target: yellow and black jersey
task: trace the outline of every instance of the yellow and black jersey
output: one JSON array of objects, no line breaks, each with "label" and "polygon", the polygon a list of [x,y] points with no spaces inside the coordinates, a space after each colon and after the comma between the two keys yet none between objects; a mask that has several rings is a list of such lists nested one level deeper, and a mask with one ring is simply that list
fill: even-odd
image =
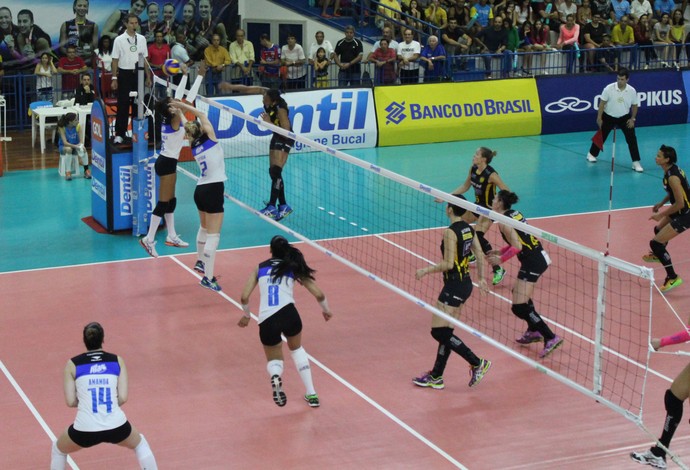
[{"label": "yellow and black jersey", "polygon": [[[518,259],[522,260],[534,253],[540,253],[543,249],[543,248],[539,240],[534,236],[516,229],[517,234],[521,245],[521,250],[518,254]],[[527,221],[523,214],[517,210],[511,209],[512,210],[505,211],[503,215],[512,219],[526,224]],[[509,243],[502,231],[501,234],[504,240]]]},{"label": "yellow and black jersey", "polygon": [[664,172],[663,184],[664,188],[668,195],[672,205],[675,204],[675,196],[669,184],[669,180],[671,176],[677,176],[680,180],[683,194],[682,194],[684,206],[678,213],[679,214],[687,213],[690,209],[690,187],[684,171],[674,164]]},{"label": "yellow and black jersey", "polygon": [[488,164],[483,171],[479,171],[477,165],[473,165],[471,169],[471,185],[473,186],[475,193],[475,202],[476,204],[486,208],[490,208],[497,191],[496,185],[489,182],[491,175],[497,172]]},{"label": "yellow and black jersey", "polygon": [[[474,238],[474,231],[470,225],[463,221],[459,221],[450,225],[449,229],[455,233],[457,238],[457,243],[456,256],[454,261],[454,265],[452,269],[443,273],[444,282],[453,281],[460,281],[468,278],[470,274],[469,269],[469,260],[471,252],[472,243]],[[442,256],[445,256],[445,247],[442,240],[441,247]]]},{"label": "yellow and black jersey", "polygon": [[[281,128],[280,118],[278,112],[280,108],[285,109],[288,116],[289,121],[289,108],[285,105],[279,102],[273,105],[263,107],[265,111],[268,115],[271,123]],[[290,131],[292,131],[292,127],[290,125]]]}]

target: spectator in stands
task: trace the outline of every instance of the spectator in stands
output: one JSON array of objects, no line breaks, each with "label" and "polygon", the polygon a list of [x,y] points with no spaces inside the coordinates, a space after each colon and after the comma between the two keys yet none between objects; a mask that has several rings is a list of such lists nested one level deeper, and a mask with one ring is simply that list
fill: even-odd
[{"label": "spectator in stands", "polygon": [[40,62],[35,67],[34,73],[36,76],[36,83],[37,101],[48,101],[53,102],[53,75],[58,74],[57,70],[52,61],[52,57],[47,51],[41,54]]},{"label": "spectator in stands", "polygon": [[519,58],[517,53],[520,43],[520,39],[518,29],[513,25],[512,20],[508,18],[503,18],[503,27],[507,32],[506,61],[506,67],[514,74],[517,70]]},{"label": "spectator in stands", "polygon": [[68,99],[72,97],[79,82],[79,75],[88,69],[84,61],[76,55],[76,47],[72,45],[67,45],[67,56],[60,58],[57,66],[58,72],[62,74],[62,99]]},{"label": "spectator in stands", "polygon": [[375,79],[374,83],[377,85],[385,85],[394,84],[397,77],[396,73],[397,51],[391,47],[389,47],[389,41],[385,37],[378,41],[379,45],[369,56],[369,61],[374,63],[375,67]]},{"label": "spectator in stands", "polygon": [[458,25],[463,26],[467,25],[471,18],[470,13],[470,7],[465,0],[453,0],[448,8],[448,21],[450,22],[451,19],[456,19]]},{"label": "spectator in stands", "polygon": [[110,72],[112,64],[112,39],[108,35],[103,35],[98,42],[98,47],[94,50],[94,54],[95,66],[101,69],[101,72]]},{"label": "spectator in stands", "polygon": [[629,25],[630,17],[627,15],[623,15],[620,19],[619,23],[615,25],[612,29],[611,35],[611,39],[614,46],[630,46],[634,44],[634,33],[631,26]]},{"label": "spectator in stands", "polygon": [[448,18],[447,13],[441,6],[439,0],[430,0],[429,5],[425,11],[425,15],[426,21],[436,27],[436,31],[429,31],[433,34],[437,31],[445,29],[448,25]]},{"label": "spectator in stands", "polygon": [[360,83],[361,69],[361,63],[363,56],[363,47],[362,42],[355,38],[355,28],[349,24],[345,29],[345,37],[337,42],[333,54],[332,59],[339,68],[339,86],[343,87],[350,86],[358,86]]},{"label": "spectator in stands", "polygon": [[655,58],[655,54],[653,46],[652,37],[653,30],[650,27],[650,16],[646,14],[642,14],[633,28],[635,40],[638,47],[644,52],[645,58],[644,70],[649,69],[650,61]]},{"label": "spectator in stands", "polygon": [[[511,0],[507,0],[509,1],[504,1],[499,4],[494,4],[494,16],[500,16],[504,19],[510,19],[512,25],[515,20],[515,3]],[[504,23],[505,26],[505,20]]]},{"label": "spectator in stands", "polygon": [[398,45],[397,53],[399,64],[400,84],[419,83],[419,59],[421,51],[421,47],[420,43],[414,40],[414,33],[410,28],[404,29],[403,38],[405,40]]},{"label": "spectator in stands", "polygon": [[262,86],[269,88],[278,88],[280,84],[279,70],[281,62],[280,57],[280,48],[275,44],[271,40],[267,34],[262,34],[260,37],[260,43],[262,47],[260,51],[260,64],[259,71],[260,73]]},{"label": "spectator in stands", "polygon": [[[186,39],[184,26],[179,26],[176,33],[176,40],[171,49],[170,57],[178,61],[179,63],[184,64],[189,67],[195,63],[190,57],[186,48]],[[172,80],[175,85],[180,84],[183,74],[177,74],[172,76]]]},{"label": "spectator in stands", "polygon": [[176,34],[177,30],[180,26],[180,23],[175,20],[176,11],[174,3],[168,2],[163,5],[163,24],[162,29],[164,33],[164,37],[166,42],[171,46],[176,42]]},{"label": "spectator in stands", "polygon": [[164,35],[163,31],[155,31],[155,38],[154,42],[148,45],[149,63],[155,75],[159,77],[164,77],[164,74],[162,70],[162,66],[167,59],[171,56],[171,50],[168,44],[164,40]]},{"label": "spectator in stands", "polygon": [[465,68],[466,58],[464,63],[462,58],[459,62],[453,58],[456,56],[469,54],[469,50],[472,44],[472,40],[465,30],[460,27],[456,18],[450,18],[448,27],[442,31],[442,42],[446,51],[446,54],[453,69],[458,64],[461,69]]},{"label": "spectator in stands", "polygon": [[76,17],[61,24],[59,41],[60,47],[59,49],[62,54],[66,54],[66,47],[69,43],[77,47],[77,56],[82,58],[86,62],[91,60],[91,56],[97,45],[99,37],[99,32],[98,25],[94,22],[87,19],[86,16],[89,11],[89,0],[75,0],[73,3],[73,12]]},{"label": "spectator in stands", "polygon": [[223,79],[223,70],[232,63],[230,57],[228,50],[224,47],[220,45],[222,37],[218,34],[213,34],[211,41],[211,45],[204,50],[204,61],[208,69],[205,77],[207,96],[212,96],[220,92],[218,85]]},{"label": "spectator in stands", "polygon": [[580,31],[579,25],[575,22],[575,18],[573,14],[568,14],[566,18],[566,23],[561,25],[556,48],[567,52],[567,58],[566,73],[574,73],[574,66],[576,58],[576,49],[579,47],[578,42]]},{"label": "spectator in stands", "polygon": [[[88,72],[82,72],[80,78],[80,83],[75,92],[75,104],[83,106],[93,102],[95,98],[95,91],[92,85],[91,77]],[[91,128],[88,125],[87,128]]]},{"label": "spectator in stands", "polygon": [[593,15],[598,13],[603,21],[610,19],[611,13],[611,7],[610,0],[592,0],[592,7]]},{"label": "spectator in stands", "polygon": [[567,23],[567,15],[571,14],[576,17],[578,7],[576,3],[571,0],[564,0],[557,5],[557,10],[559,14],[559,20],[561,24]]},{"label": "spectator in stands", "polygon": [[504,56],[507,47],[508,37],[508,33],[503,27],[503,18],[497,17],[493,19],[493,27],[489,28],[485,28],[480,31],[475,40],[480,46],[485,66],[485,74],[487,78],[491,78],[492,70],[491,62],[494,55],[500,55],[501,65],[501,74],[504,75],[507,71],[506,55]]},{"label": "spectator in stands", "polygon": [[147,5],[147,20],[141,23],[141,33],[146,39],[147,44],[151,44],[155,42],[155,33],[159,31],[163,32],[164,25],[163,21],[159,21],[159,4],[152,2]]},{"label": "spectator in stands", "polygon": [[317,49],[313,62],[314,72],[316,80],[316,88],[327,88],[330,86],[329,79],[329,70],[330,63],[329,56],[323,46]]},{"label": "spectator in stands", "polygon": [[653,43],[656,47],[656,53],[661,61],[661,67],[669,67],[668,61],[671,50],[670,46],[672,45],[670,38],[670,31],[671,27],[670,22],[670,15],[667,13],[663,13],[659,22],[654,25],[653,36]]},{"label": "spectator in stands", "polygon": [[[592,18],[592,10],[590,4],[590,0],[583,0],[581,5],[577,7],[576,22],[580,25],[582,33],[584,27],[591,22]],[[580,42],[584,42],[582,38]]]},{"label": "spectator in stands", "polygon": [[115,10],[106,21],[104,25],[102,35],[109,35],[113,40],[118,36],[125,32],[126,28],[127,16],[130,14],[134,14],[138,19],[141,25],[141,15],[146,7],[146,0],[130,0],[131,5],[129,10]]},{"label": "spectator in stands", "polygon": [[50,52],[51,44],[50,36],[41,28],[34,24],[34,16],[32,11],[24,9],[18,12],[17,17],[17,26],[18,30],[17,39],[17,47],[22,56],[23,64],[33,69],[40,61],[40,57],[43,52]]},{"label": "spectator in stands", "polygon": [[626,0],[611,0],[611,20],[615,23],[619,22],[623,16],[630,14],[630,3]]},{"label": "spectator in stands", "polygon": [[435,82],[439,82],[445,78],[446,58],[446,52],[443,46],[439,42],[438,37],[434,35],[430,35],[425,46],[420,53],[420,61],[425,70],[424,75],[424,83]]},{"label": "spectator in stands", "polygon": [[518,30],[519,43],[518,52],[522,52],[526,53],[522,57],[522,64],[521,71],[524,76],[531,76],[531,71],[532,53],[533,49],[531,41],[531,35],[532,25],[529,21],[525,21],[520,26]]},{"label": "spectator in stands", "polygon": [[287,78],[286,89],[302,89],[306,87],[306,76],[307,70],[304,65],[306,62],[306,57],[301,45],[297,43],[296,36],[292,33],[288,33],[287,38],[287,44],[281,47],[281,62],[283,66],[287,67]]},{"label": "spectator in stands", "polygon": [[517,25],[520,26],[527,21],[532,22],[532,15],[531,0],[522,0],[515,6],[515,16],[517,20]]},{"label": "spectator in stands", "polygon": [[595,52],[595,58],[596,66],[595,71],[608,72],[618,72],[620,52],[612,45],[611,37],[608,33],[603,35],[602,42],[599,49]]},{"label": "spectator in stands", "polygon": [[594,49],[600,48],[603,41],[604,34],[608,34],[607,27],[602,21],[602,17],[600,13],[594,11],[592,18],[592,22],[586,25],[583,30],[583,47],[587,52],[587,64],[597,70],[599,67],[595,59],[595,53]]},{"label": "spectator in stands", "polygon": [[[384,26],[382,33],[382,39],[386,39],[388,44],[388,48],[395,50],[397,55],[397,50],[399,43],[393,38],[392,29],[390,26]],[[375,42],[373,46],[371,51],[367,57],[367,61],[371,61],[372,56],[375,51],[380,47],[380,40]]]},{"label": "spectator in stands", "polygon": [[309,58],[309,63],[313,65],[315,60],[316,55],[319,48],[323,47],[326,52],[327,59],[330,59],[333,53],[333,47],[329,40],[325,39],[325,35],[323,31],[317,31],[315,35],[315,42],[312,42],[309,51],[308,60]]},{"label": "spectator in stands", "polygon": [[251,86],[253,82],[252,70],[255,59],[255,53],[253,44],[246,38],[246,33],[242,28],[236,30],[235,39],[229,46],[229,53],[233,66],[231,76],[231,82]]},{"label": "spectator in stands", "polygon": [[[550,32],[557,33],[560,31],[561,22],[560,19],[560,13],[559,13],[555,3],[553,0],[545,0],[545,9],[539,12],[540,16],[544,22],[549,28]],[[557,39],[553,38],[549,40],[551,45]]]},{"label": "spectator in stands", "polygon": [[401,8],[400,3],[396,0],[379,0],[379,5],[377,11],[376,25],[379,29],[383,29],[383,28],[389,20],[394,32],[397,24],[401,21]]},{"label": "spectator in stands", "polygon": [[550,50],[549,39],[550,32],[548,26],[545,26],[540,18],[537,18],[531,29],[530,36],[530,47],[532,51],[539,53],[540,62],[540,66],[545,75],[549,73],[545,70],[546,56],[545,51]]},{"label": "spectator in stands", "polygon": [[491,5],[487,3],[487,0],[480,0],[473,5],[470,11],[470,15],[473,19],[473,17],[477,16],[476,22],[483,28],[487,28],[494,17],[493,11]]},{"label": "spectator in stands", "polygon": [[[322,11],[321,16],[325,18],[332,18],[332,16],[327,13],[327,9],[330,4],[331,4],[331,0],[322,0]],[[335,0],[333,10],[333,16],[339,17],[341,16],[340,9],[340,0]]]},{"label": "spectator in stands", "polygon": [[679,8],[673,11],[671,18],[671,27],[669,35],[670,41],[674,44],[675,54],[675,59],[672,65],[679,71],[680,67],[679,63],[685,37],[685,28],[683,14]]},{"label": "spectator in stands", "polygon": [[642,15],[648,15],[649,18],[653,15],[653,11],[649,0],[632,0],[630,8],[630,15],[632,16],[634,24],[638,23]]},{"label": "spectator in stands", "polygon": [[671,14],[676,7],[674,0],[654,0],[654,9],[655,15],[660,21],[664,13],[665,14],[669,14],[669,19]]},{"label": "spectator in stands", "polygon": [[[405,18],[405,21],[409,27],[416,31],[417,31],[417,37],[419,38],[424,28],[421,22],[422,21],[426,20],[425,13],[423,9],[419,8],[417,0],[411,0],[409,3],[409,7],[407,12],[409,16]],[[384,29],[388,28],[390,31],[392,26],[388,25],[389,26],[384,26]],[[392,36],[392,30],[391,32],[391,38]],[[390,47],[395,47],[391,45]]]}]

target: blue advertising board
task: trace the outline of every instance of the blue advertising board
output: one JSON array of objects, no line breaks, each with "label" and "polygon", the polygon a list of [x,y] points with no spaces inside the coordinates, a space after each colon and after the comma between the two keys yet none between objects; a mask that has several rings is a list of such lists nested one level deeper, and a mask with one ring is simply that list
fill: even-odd
[{"label": "blue advertising board", "polygon": [[[537,85],[542,115],[542,134],[596,130],[596,118],[600,95],[605,86],[616,81],[616,74],[595,74],[584,77],[580,75],[553,77],[537,77]],[[688,93],[683,82],[683,75],[675,71],[635,72],[630,73],[629,84],[635,88],[640,99],[640,107],[637,117],[636,126],[662,125],[684,123],[688,120]]]}]

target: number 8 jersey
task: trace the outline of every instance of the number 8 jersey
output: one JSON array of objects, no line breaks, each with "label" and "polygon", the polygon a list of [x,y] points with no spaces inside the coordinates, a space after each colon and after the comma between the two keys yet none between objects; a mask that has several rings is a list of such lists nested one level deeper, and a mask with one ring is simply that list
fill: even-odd
[{"label": "number 8 jersey", "polygon": [[281,278],[272,283],[271,274],[273,266],[277,265],[280,261],[275,259],[271,259],[260,263],[258,271],[258,283],[261,295],[259,317],[258,322],[259,324],[280,310],[287,305],[294,303],[293,291],[295,282],[293,273],[289,271]]},{"label": "number 8 jersey", "polygon": [[76,367],[76,384],[78,403],[78,410],[73,429],[86,432],[93,432],[114,429],[124,424],[128,420],[119,406],[118,401],[118,383],[120,372],[120,366],[117,355],[101,351],[90,351],[70,359]]}]

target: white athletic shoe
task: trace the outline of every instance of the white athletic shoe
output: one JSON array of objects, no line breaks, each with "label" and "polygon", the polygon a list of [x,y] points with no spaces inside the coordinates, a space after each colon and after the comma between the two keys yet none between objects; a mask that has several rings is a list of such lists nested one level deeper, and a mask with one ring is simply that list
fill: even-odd
[{"label": "white athletic shoe", "polygon": [[113,141],[115,145],[116,144],[122,144],[123,142],[123,138],[120,136],[116,136]]},{"label": "white athletic shoe", "polygon": [[630,456],[632,460],[643,465],[648,465],[655,468],[662,469],[666,469],[667,467],[665,459],[663,457],[659,457],[652,454],[651,450],[648,450],[644,452],[632,452]]},{"label": "white athletic shoe", "polygon": [[639,161],[633,161],[632,164],[632,169],[637,172],[643,172],[644,170]]},{"label": "white athletic shoe", "polygon": [[588,152],[587,157],[586,157],[588,162],[595,163],[597,162],[597,157],[593,156],[592,154]]},{"label": "white athletic shoe", "polygon": [[158,256],[156,249],[155,250],[156,241],[149,241],[146,235],[138,240],[140,244],[146,251],[151,257],[157,258]]},{"label": "white athletic shoe", "polygon": [[179,236],[180,235],[176,235],[174,238],[169,236],[166,237],[166,242],[164,243],[168,246],[183,248],[189,247],[189,243],[182,240]]}]

